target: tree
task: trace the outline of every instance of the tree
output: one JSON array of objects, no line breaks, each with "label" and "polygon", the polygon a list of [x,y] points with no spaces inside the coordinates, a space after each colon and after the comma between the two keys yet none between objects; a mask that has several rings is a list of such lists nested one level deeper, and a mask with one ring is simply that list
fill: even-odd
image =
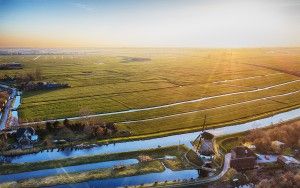
[{"label": "tree", "polygon": [[70,122],[67,118],[63,121],[63,125],[67,127],[69,124],[70,126]]},{"label": "tree", "polygon": [[300,179],[300,172],[294,173],[290,171],[286,172],[286,173],[274,176],[270,179],[264,179],[261,181],[260,181],[258,185],[255,186],[258,188],[265,188],[282,187],[299,187],[300,185],[299,181]]},{"label": "tree", "polygon": [[43,142],[46,147],[50,147],[53,146],[52,139],[48,137],[44,139],[44,142]]},{"label": "tree", "polygon": [[72,130],[69,129],[65,127],[63,128],[62,128],[57,132],[56,137],[59,139],[66,139],[66,140],[74,138],[75,136]]},{"label": "tree", "polygon": [[90,137],[95,136],[93,135],[94,133],[94,127],[92,126],[85,126],[83,131],[84,131],[85,134]]},{"label": "tree", "polygon": [[117,132],[117,128],[115,124],[116,123],[110,122],[106,123],[107,130],[108,129],[112,131],[112,133],[116,133]]},{"label": "tree", "polygon": [[95,136],[99,137],[103,137],[105,133],[105,132],[104,128],[100,127],[96,127],[95,130]]},{"label": "tree", "polygon": [[77,130],[82,132],[84,129],[86,125],[82,123],[79,123],[78,126]]},{"label": "tree", "polygon": [[55,121],[54,120],[53,125],[54,130],[56,130],[60,128],[60,126],[59,128],[60,122],[59,121]]},{"label": "tree", "polygon": [[41,80],[42,78],[42,72],[41,67],[40,69],[39,67],[35,69],[34,72],[35,80]]},{"label": "tree", "polygon": [[271,188],[271,187],[270,183],[268,179],[263,179],[263,181],[262,179],[258,185],[256,185],[256,188]]},{"label": "tree", "polygon": [[34,73],[29,72],[29,73],[26,74],[25,79],[24,77],[25,82],[34,81],[35,79]]},{"label": "tree", "polygon": [[0,93],[0,98],[4,100],[7,100],[9,96],[10,95],[6,92],[8,91],[3,91],[1,92]]},{"label": "tree", "polygon": [[46,122],[46,130],[47,128],[48,132],[52,132],[53,130],[53,126],[51,122]]},{"label": "tree", "polygon": [[79,114],[82,118],[83,116],[83,120],[85,124],[89,125],[90,123],[88,120],[88,116],[92,114],[89,108],[85,107],[84,107],[79,110]]},{"label": "tree", "polygon": [[3,150],[7,145],[7,141],[5,139],[1,138],[0,139],[0,150]]},{"label": "tree", "polygon": [[105,133],[106,136],[111,137],[113,133],[114,132],[110,129],[106,129],[106,135]]}]

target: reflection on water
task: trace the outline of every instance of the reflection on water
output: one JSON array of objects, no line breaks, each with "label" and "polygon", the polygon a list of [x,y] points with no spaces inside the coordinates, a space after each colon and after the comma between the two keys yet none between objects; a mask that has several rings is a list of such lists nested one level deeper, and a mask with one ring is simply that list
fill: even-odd
[{"label": "reflection on water", "polygon": [[17,119],[18,119],[18,112],[16,111],[11,111],[11,113],[12,117],[13,117]]},{"label": "reflection on water", "polygon": [[[160,145],[161,146],[170,146],[180,144],[184,144],[189,147],[191,147],[190,141],[194,140],[199,134],[199,132],[195,132],[193,133],[189,133],[158,138],[146,140],[133,141],[120,143],[111,144],[100,146],[95,147],[87,149],[76,150],[66,149],[62,151],[55,149],[51,152],[42,152],[30,154],[14,157],[6,157],[7,161],[14,163],[34,162],[41,161],[61,159],[71,157],[88,156],[86,155],[104,154],[122,152],[130,151],[134,151],[143,149],[156,148]],[[300,113],[300,109],[296,109],[286,112],[282,113],[269,117],[258,120],[253,121],[246,123],[214,129],[210,129],[209,131],[219,136],[222,135],[236,133],[248,130],[255,128],[265,127],[273,123],[278,123],[284,120],[288,120],[293,119],[299,117]]]},{"label": "reflection on water", "polygon": [[42,177],[55,175],[59,174],[70,173],[92,170],[104,168],[110,168],[114,166],[121,165],[126,165],[137,164],[139,160],[135,159],[125,159],[127,160],[122,160],[108,161],[95,163],[78,165],[74,166],[70,166],[59,168],[51,169],[47,169],[35,171],[25,172],[15,174],[1,175],[0,176],[0,182],[17,181],[25,179],[34,178],[38,178]]},{"label": "reflection on water", "polygon": [[104,188],[117,187],[124,186],[137,185],[156,182],[160,182],[177,180],[190,179],[192,178],[195,179],[199,177],[198,171],[196,170],[173,171],[167,168],[164,172],[158,173],[152,173],[143,175],[127,177],[111,179],[99,180],[93,180],[85,182],[75,184],[61,185],[54,186],[52,187],[59,188],[68,188],[73,187],[71,188],[100,187],[106,187]]},{"label": "reflection on water", "polygon": [[16,96],[13,104],[12,109],[16,110],[20,105],[21,101],[21,96],[17,95],[19,96]]}]

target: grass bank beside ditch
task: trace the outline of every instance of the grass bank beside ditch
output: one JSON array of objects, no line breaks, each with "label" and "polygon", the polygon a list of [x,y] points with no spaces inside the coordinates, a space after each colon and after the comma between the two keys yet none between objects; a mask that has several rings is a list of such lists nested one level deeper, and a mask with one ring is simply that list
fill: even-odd
[{"label": "grass bank beside ditch", "polygon": [[240,139],[249,132],[247,131],[245,132],[239,133],[227,135],[221,137],[217,137],[216,140],[217,146],[218,144],[219,149],[225,153],[229,153],[231,150],[233,148],[242,144]]},{"label": "grass bank beside ditch", "polygon": [[58,185],[63,184],[67,184],[83,182],[98,179],[103,179],[123,177],[139,175],[151,173],[163,172],[165,169],[160,161],[154,160],[156,161],[144,162],[134,165],[130,165],[120,169],[116,169],[110,168],[90,171],[78,173],[71,173],[54,176],[49,176],[49,177],[33,179],[16,182],[15,186],[20,187],[41,187]]},{"label": "grass bank beside ditch", "polygon": [[4,164],[0,165],[0,174],[9,174],[16,173],[46,169],[58,168],[68,166],[72,166],[84,164],[100,162],[117,160],[130,159],[136,158],[140,155],[148,155],[153,158],[161,158],[167,155],[171,156],[175,156],[179,158],[185,153],[190,150],[186,146],[182,145],[174,146],[157,148],[153,149],[145,150],[141,150],[128,152],[109,154],[105,154],[88,156],[71,158],[61,159],[58,160],[44,161],[32,163],[14,164]]},{"label": "grass bank beside ditch", "polygon": [[[159,127],[156,129],[151,132],[153,133],[146,133],[144,129],[144,131],[140,129],[139,130],[135,129],[129,125],[128,126],[120,125],[120,129],[124,129],[129,130],[135,133],[134,135],[127,137],[120,137],[102,140],[99,140],[98,143],[105,143],[124,142],[129,141],[146,139],[155,138],[174,135],[178,134],[182,134],[192,132],[201,131],[202,129],[203,121],[196,126],[194,125],[190,126],[188,125],[184,128],[179,129],[175,127],[176,123],[171,127],[167,130],[158,130]],[[267,111],[263,113],[255,115],[248,116],[246,117],[228,121],[226,121],[214,124],[208,124],[206,125],[206,129],[218,128],[222,127],[231,126],[257,120],[275,115],[281,113],[296,109],[300,107],[300,104],[294,106],[280,109],[279,110],[275,110]]]},{"label": "grass bank beside ditch", "polygon": [[[119,137],[101,140],[96,141],[94,140],[81,142],[87,144],[92,144],[96,142],[98,144],[106,144],[124,142],[139,140],[155,138],[174,135],[200,131],[202,130],[202,124],[204,124],[200,122],[198,126],[191,125],[193,126],[188,126],[184,128],[180,128],[172,126],[166,130],[156,131],[152,129],[152,133],[145,132],[144,130],[139,129],[135,129],[131,126],[119,124],[118,126],[120,130],[129,130],[134,132],[134,135],[126,137]],[[300,104],[294,106],[288,107],[282,109],[264,112],[264,113],[253,116],[249,116],[242,118],[234,120],[213,124],[208,124],[206,128],[208,129],[217,128],[234,125],[256,120],[275,115],[281,113],[296,109],[300,107]],[[39,147],[25,150],[11,151],[4,151],[0,154],[8,156],[15,155],[20,155],[38,152],[44,150],[53,148]],[[75,143],[63,145],[65,147],[71,147]]]}]

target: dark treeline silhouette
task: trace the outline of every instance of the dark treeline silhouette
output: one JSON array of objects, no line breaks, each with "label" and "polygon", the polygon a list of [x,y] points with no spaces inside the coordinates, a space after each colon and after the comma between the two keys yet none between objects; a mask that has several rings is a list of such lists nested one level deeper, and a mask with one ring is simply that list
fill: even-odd
[{"label": "dark treeline silhouette", "polygon": [[51,122],[47,122],[45,123],[45,127],[41,126],[37,126],[37,131],[42,137],[46,137],[46,136],[51,134],[52,135],[60,137],[64,137],[67,139],[73,139],[71,138],[67,138],[75,134],[85,135],[88,138],[108,138],[112,136],[118,132],[117,128],[115,124],[111,122],[106,123],[106,122],[97,121],[90,124],[91,123],[75,122],[71,122],[67,119],[65,119],[62,123],[58,121]]}]

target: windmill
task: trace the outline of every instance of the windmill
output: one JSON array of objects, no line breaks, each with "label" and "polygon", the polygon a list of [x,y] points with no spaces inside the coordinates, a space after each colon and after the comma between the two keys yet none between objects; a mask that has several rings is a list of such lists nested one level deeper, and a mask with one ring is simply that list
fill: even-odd
[{"label": "windmill", "polygon": [[[202,126],[202,132],[197,136],[197,138],[192,142],[198,145],[196,146],[196,149],[198,151],[200,146],[201,146],[201,141],[203,140],[201,139],[202,134],[205,131],[205,128],[206,128],[206,119],[207,119],[207,115],[205,114],[205,116],[204,116],[204,121]],[[197,140],[199,140],[198,144],[197,144]]]},{"label": "windmill", "polygon": [[210,133],[205,131],[206,127],[207,117],[205,114],[204,119],[204,121],[202,127],[202,131],[197,138],[193,141],[196,151],[202,155],[209,156],[211,156],[215,154],[214,148],[213,145],[213,141],[214,135]]}]

